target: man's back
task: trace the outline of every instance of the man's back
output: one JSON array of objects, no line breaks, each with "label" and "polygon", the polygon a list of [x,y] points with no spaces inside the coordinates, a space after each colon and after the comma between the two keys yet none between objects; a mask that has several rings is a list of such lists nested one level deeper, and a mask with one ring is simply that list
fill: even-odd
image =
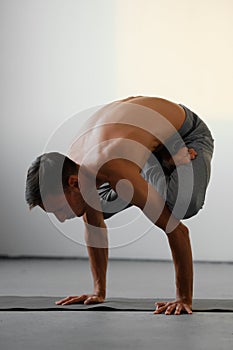
[{"label": "man's back", "polygon": [[116,101],[105,106],[98,110],[83,126],[75,141],[72,145],[68,156],[80,165],[84,165],[91,171],[96,172],[101,166],[109,161],[113,162],[114,159],[121,158],[129,160],[138,165],[139,168],[142,167],[151,152],[155,151],[156,148],[181,127],[185,119],[185,113],[182,107],[179,105],[164,99],[152,97],[131,97],[124,100]]}]

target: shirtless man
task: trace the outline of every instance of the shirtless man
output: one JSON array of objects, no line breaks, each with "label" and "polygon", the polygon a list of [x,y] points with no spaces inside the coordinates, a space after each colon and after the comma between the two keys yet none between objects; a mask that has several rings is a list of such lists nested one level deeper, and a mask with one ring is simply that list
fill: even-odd
[{"label": "shirtless man", "polygon": [[186,107],[161,98],[137,96],[114,102],[102,107],[86,122],[66,156],[53,152],[38,157],[28,170],[26,189],[26,200],[31,209],[38,204],[44,211],[53,213],[61,223],[76,216],[82,216],[85,224],[85,235],[94,284],[94,294],[70,296],[57,302],[58,306],[82,302],[86,304],[104,302],[106,294],[106,275],[108,259],[108,245],[106,220],[113,215],[133,205],[138,207],[154,224],[165,232],[172,254],[176,276],[176,297],[174,301],[157,303],[155,314],[161,313],[178,315],[182,312],[192,313],[193,274],[192,254],[188,229],[180,220],[193,216],[202,208],[210,175],[210,165],[213,149],[213,140],[209,130],[203,121]]}]

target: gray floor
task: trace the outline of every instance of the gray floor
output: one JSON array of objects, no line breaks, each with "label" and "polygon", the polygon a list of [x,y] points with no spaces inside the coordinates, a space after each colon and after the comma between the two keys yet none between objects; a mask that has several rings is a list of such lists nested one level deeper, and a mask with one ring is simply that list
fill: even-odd
[{"label": "gray floor", "polygon": [[[180,349],[191,350],[197,349],[226,350],[233,348],[233,313],[195,313],[190,316],[186,315],[176,316],[155,315],[147,312],[95,312],[91,311],[81,312],[30,312],[0,312],[0,350],[28,349],[32,350],[43,349],[86,349],[90,350],[103,349],[152,349],[156,348],[160,350]],[[42,295],[59,296],[74,295],[86,292],[91,292],[92,286],[88,260],[8,260],[2,259],[0,263],[1,286],[0,295]],[[172,263],[166,262],[110,261],[108,273],[108,297],[150,297],[165,298],[174,296],[174,276]],[[224,298],[233,299],[233,264],[207,264],[195,263],[195,272],[194,298]]]}]

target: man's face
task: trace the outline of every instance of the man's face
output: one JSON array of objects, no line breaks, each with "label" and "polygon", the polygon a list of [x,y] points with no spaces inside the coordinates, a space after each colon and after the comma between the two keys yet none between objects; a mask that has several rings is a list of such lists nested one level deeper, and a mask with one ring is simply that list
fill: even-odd
[{"label": "man's face", "polygon": [[76,191],[68,189],[65,193],[57,194],[48,194],[43,200],[43,205],[40,205],[42,209],[49,213],[53,213],[60,222],[64,222],[64,221],[78,216],[78,217],[82,216],[85,212],[86,205],[79,191]]}]

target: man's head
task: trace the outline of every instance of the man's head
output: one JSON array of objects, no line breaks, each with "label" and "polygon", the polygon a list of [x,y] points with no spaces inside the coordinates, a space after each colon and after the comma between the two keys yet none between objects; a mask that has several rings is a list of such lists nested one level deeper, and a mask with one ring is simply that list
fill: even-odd
[{"label": "man's head", "polygon": [[38,205],[47,212],[53,213],[59,221],[63,222],[67,219],[83,215],[85,211],[85,203],[81,195],[78,184],[78,176],[79,166],[69,158],[57,152],[53,152],[49,153],[46,153],[36,158],[28,170],[27,176],[25,197],[30,209]]}]

